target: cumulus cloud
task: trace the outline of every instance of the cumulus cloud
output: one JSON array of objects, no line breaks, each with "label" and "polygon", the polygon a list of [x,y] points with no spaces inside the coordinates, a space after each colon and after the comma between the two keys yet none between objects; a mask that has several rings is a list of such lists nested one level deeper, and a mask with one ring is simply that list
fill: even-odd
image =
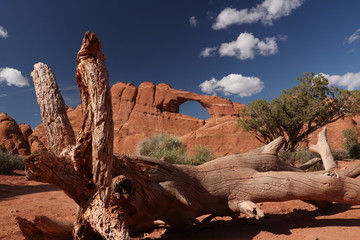
[{"label": "cumulus cloud", "polygon": [[29,86],[29,80],[22,76],[22,75],[20,71],[16,69],[5,67],[7,68],[0,68],[0,83],[7,83],[5,84],[9,86],[13,86],[22,87]]},{"label": "cumulus cloud", "polygon": [[9,37],[9,35],[6,29],[1,26],[0,27],[0,36],[1,38],[5,38]]},{"label": "cumulus cloud", "polygon": [[189,22],[191,26],[196,27],[198,26],[198,21],[193,15],[191,18],[190,16]]},{"label": "cumulus cloud", "polygon": [[214,55],[215,55],[215,51],[217,50],[217,47],[206,47],[208,48],[204,48],[200,53],[200,56],[203,57],[208,57]]},{"label": "cumulus cloud", "polygon": [[345,42],[349,44],[351,44],[356,41],[360,39],[360,28],[358,29],[351,35],[345,39]]},{"label": "cumulus cloud", "polygon": [[272,55],[278,53],[278,48],[276,40],[276,37],[266,38],[262,40],[257,38],[251,33],[241,33],[236,40],[228,43],[224,43],[220,45],[219,52],[221,56],[233,56],[243,60],[249,59],[253,59],[257,55],[261,55],[265,56]]},{"label": "cumulus cloud", "polygon": [[240,74],[229,74],[229,75],[222,78],[223,79],[218,80],[214,78],[205,81],[199,85],[202,92],[209,94],[215,95],[218,93],[228,96],[231,95],[237,95],[241,97],[248,97],[261,92],[264,87],[264,83],[260,79],[256,77],[247,77]]},{"label": "cumulus cloud", "polygon": [[290,15],[293,10],[301,6],[305,0],[266,0],[251,9],[244,9],[238,10],[234,8],[225,8],[217,17],[215,22],[212,27],[215,30],[224,29],[231,25],[235,24],[239,25],[253,23],[257,22],[261,22],[266,25],[272,25],[274,20],[281,18],[281,17]]},{"label": "cumulus cloud", "polygon": [[343,75],[332,75],[321,73],[330,81],[328,82],[332,85],[335,85],[347,88],[348,90],[352,90],[359,89],[360,87],[360,72],[356,73],[351,73],[349,72]]}]

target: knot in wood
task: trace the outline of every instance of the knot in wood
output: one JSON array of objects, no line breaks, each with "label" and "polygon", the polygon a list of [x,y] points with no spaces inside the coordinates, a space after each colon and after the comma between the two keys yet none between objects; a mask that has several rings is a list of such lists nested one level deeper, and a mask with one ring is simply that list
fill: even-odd
[{"label": "knot in wood", "polygon": [[114,178],[112,186],[113,192],[113,197],[117,199],[128,199],[130,196],[134,191],[133,186],[130,180],[124,176],[119,176],[115,178]]},{"label": "knot in wood", "polygon": [[335,178],[339,178],[339,175],[336,173],[332,171],[326,171],[326,172],[322,174],[325,176]]}]

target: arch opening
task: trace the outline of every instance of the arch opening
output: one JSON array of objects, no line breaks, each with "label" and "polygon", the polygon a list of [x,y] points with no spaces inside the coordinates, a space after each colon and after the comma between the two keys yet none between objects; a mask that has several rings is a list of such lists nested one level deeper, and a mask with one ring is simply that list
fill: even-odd
[{"label": "arch opening", "polygon": [[206,120],[210,118],[211,117],[207,110],[207,109],[204,108],[199,102],[190,100],[185,102],[179,106],[179,113],[181,114],[190,116],[201,119],[202,120]]}]

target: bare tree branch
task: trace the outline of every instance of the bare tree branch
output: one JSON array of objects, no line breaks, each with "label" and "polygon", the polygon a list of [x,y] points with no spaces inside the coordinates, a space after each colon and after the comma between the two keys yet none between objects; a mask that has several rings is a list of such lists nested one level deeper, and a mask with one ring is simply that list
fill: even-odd
[{"label": "bare tree branch", "polygon": [[101,198],[107,206],[109,199],[109,189],[112,177],[111,172],[113,157],[113,126],[111,96],[108,75],[105,64],[105,58],[102,51],[100,42],[94,33],[87,32],[84,37],[82,45],[77,57],[76,78],[80,91],[83,115],[83,124],[78,141],[75,156],[75,165],[79,171],[85,171],[86,176],[92,176],[92,180],[97,186],[99,190]]},{"label": "bare tree branch", "polygon": [[31,75],[33,77],[36,93],[38,103],[40,106],[40,110],[48,142],[49,150],[58,155],[64,150],[69,148],[75,145],[75,136],[67,115],[64,101],[59,91],[55,76],[51,69],[45,63],[38,63],[34,65],[34,69]]}]

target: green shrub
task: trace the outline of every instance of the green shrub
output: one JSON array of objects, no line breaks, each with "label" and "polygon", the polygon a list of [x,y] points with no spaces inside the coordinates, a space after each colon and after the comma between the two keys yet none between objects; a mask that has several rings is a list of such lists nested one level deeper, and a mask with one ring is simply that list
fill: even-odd
[{"label": "green shrub", "polygon": [[289,164],[293,166],[295,165],[295,160],[293,152],[286,151],[282,150],[281,149],[278,153],[278,156],[280,160]]},{"label": "green shrub", "polygon": [[[307,148],[299,147],[293,152],[288,152],[281,150],[278,155],[279,159],[290,164],[291,165],[295,166],[296,165],[302,165],[313,158],[320,157],[319,155],[308,150]],[[324,170],[322,162],[319,162],[315,164],[315,165],[308,169],[308,171],[311,171]]]},{"label": "green shrub", "polygon": [[10,153],[12,152],[5,151],[7,152],[0,151],[0,174],[11,174],[15,173],[12,171],[17,170],[24,170],[24,164],[23,157]]},{"label": "green shrub", "polygon": [[331,152],[334,158],[334,160],[346,160],[344,159],[349,158],[349,154],[346,150],[338,149],[331,149]]},{"label": "green shrub", "polygon": [[211,152],[209,148],[205,146],[200,145],[198,146],[197,146],[195,151],[194,162],[192,165],[199,165],[206,162],[210,161],[216,158]]},{"label": "green shrub", "polygon": [[180,139],[175,136],[173,136],[163,133],[164,134],[155,135],[139,143],[137,147],[137,153],[138,155],[154,157],[154,158],[163,159],[168,162],[172,163],[181,164],[185,164],[189,159],[186,149],[186,145],[180,141]]},{"label": "green shrub", "polygon": [[170,163],[174,164],[197,165],[204,163],[211,160],[215,158],[207,147],[203,146],[197,146],[195,151],[195,156],[190,156],[187,151],[186,144],[182,143],[178,137],[170,135],[163,133],[164,134],[155,135],[139,143],[137,147],[137,153],[138,155],[154,157],[155,158],[162,159]]},{"label": "green shrub", "polygon": [[349,157],[353,159],[359,159],[360,157],[360,145],[358,141],[358,137],[356,132],[352,129],[346,129],[344,130],[343,131],[344,141],[343,145],[344,149],[348,152]]}]

